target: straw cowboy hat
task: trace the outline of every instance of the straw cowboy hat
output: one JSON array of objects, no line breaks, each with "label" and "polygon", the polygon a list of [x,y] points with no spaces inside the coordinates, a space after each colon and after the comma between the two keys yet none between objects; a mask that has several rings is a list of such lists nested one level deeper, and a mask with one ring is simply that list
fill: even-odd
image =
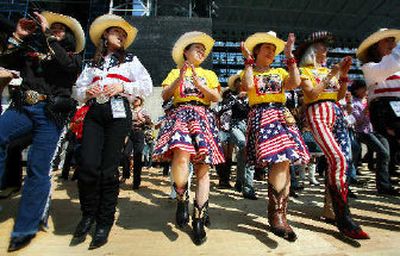
[{"label": "straw cowboy hat", "polygon": [[276,32],[272,31],[268,31],[270,32],[259,32],[252,35],[248,37],[244,43],[245,47],[251,52],[253,52],[254,47],[259,44],[265,43],[274,44],[276,48],[275,52],[275,56],[281,53],[284,49],[285,45],[285,41],[282,40],[278,38],[277,39]]},{"label": "straw cowboy hat", "polygon": [[400,30],[396,29],[391,29],[383,28],[381,29],[367,37],[360,45],[357,50],[356,55],[357,58],[363,62],[365,62],[365,60],[368,48],[383,39],[393,37],[395,38],[396,43],[400,41]]},{"label": "straw cowboy hat", "polygon": [[199,43],[204,45],[205,49],[205,59],[208,56],[215,42],[210,36],[203,32],[196,31],[193,31],[185,33],[175,42],[175,44],[172,50],[172,56],[174,61],[178,66],[178,67],[182,66],[185,60],[184,59],[183,52],[184,54],[184,49],[189,45],[195,43]]},{"label": "straw cowboy hat", "polygon": [[235,85],[235,81],[238,79],[240,79],[240,74],[233,74],[235,75],[231,75],[228,79],[228,86],[230,90],[235,91],[236,91]]},{"label": "straw cowboy hat", "polygon": [[89,33],[91,40],[96,47],[100,47],[99,46],[101,40],[100,40],[105,30],[111,27],[118,27],[124,30],[127,34],[127,36],[124,47],[126,49],[132,44],[136,37],[138,30],[133,26],[121,17],[117,15],[111,14],[106,14],[96,18],[90,26]]},{"label": "straw cowboy hat", "polygon": [[75,51],[77,53],[81,52],[84,48],[85,44],[85,35],[81,25],[75,18],[65,15],[51,12],[47,11],[44,11],[40,14],[45,17],[50,26],[54,23],[59,23],[63,24],[69,28],[72,32],[74,36],[76,44]]},{"label": "straw cowboy hat", "polygon": [[317,43],[321,42],[327,45],[332,45],[335,40],[333,34],[327,31],[318,31],[310,34],[297,48],[294,53],[296,59],[300,61],[303,56],[309,47],[314,44]]}]

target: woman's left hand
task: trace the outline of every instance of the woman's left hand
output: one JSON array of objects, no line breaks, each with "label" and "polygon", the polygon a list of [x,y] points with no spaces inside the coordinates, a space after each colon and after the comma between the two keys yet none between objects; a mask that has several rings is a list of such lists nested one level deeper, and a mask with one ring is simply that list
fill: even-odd
[{"label": "woman's left hand", "polygon": [[37,17],[43,32],[44,32],[49,28],[49,24],[46,18],[37,12],[34,12],[34,15]]},{"label": "woman's left hand", "polygon": [[287,41],[285,45],[284,52],[287,59],[292,58],[294,58],[294,56],[292,52],[293,47],[295,42],[295,37],[294,33],[289,33],[288,36]]},{"label": "woman's left hand", "polygon": [[106,85],[104,89],[104,94],[109,97],[111,97],[123,92],[123,85],[119,83],[115,83],[117,84]]},{"label": "woman's left hand", "polygon": [[342,76],[347,76],[348,73],[352,64],[352,60],[351,56],[347,56],[343,58],[339,64],[339,69],[341,77]]},{"label": "woman's left hand", "polygon": [[201,85],[199,82],[197,74],[195,70],[195,66],[192,64],[190,64],[190,67],[192,71],[192,75],[194,84],[196,87],[202,86]]}]

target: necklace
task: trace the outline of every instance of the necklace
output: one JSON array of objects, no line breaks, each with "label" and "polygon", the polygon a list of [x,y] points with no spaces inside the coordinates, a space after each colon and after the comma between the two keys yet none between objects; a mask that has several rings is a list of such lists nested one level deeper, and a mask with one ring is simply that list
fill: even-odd
[{"label": "necklace", "polygon": [[270,66],[263,67],[259,66],[255,66],[254,69],[256,71],[262,73],[269,70],[270,68]]}]

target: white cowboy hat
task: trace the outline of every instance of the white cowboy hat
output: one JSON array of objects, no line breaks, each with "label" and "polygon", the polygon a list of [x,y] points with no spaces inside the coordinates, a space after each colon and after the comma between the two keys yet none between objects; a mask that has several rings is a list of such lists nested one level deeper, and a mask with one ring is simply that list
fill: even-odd
[{"label": "white cowboy hat", "polygon": [[391,29],[383,28],[381,29],[367,37],[360,45],[357,50],[356,55],[357,58],[363,62],[367,61],[365,60],[368,48],[374,44],[385,38],[387,38],[394,37],[396,42],[396,43],[400,41],[400,30],[396,29]]},{"label": "white cowboy hat", "polygon": [[85,44],[85,35],[81,25],[75,18],[65,15],[47,11],[44,11],[40,14],[45,17],[50,27],[53,23],[59,23],[63,24],[69,28],[72,32],[74,35],[75,40],[76,44],[75,52],[77,53],[81,52],[84,48]]},{"label": "white cowboy hat", "polygon": [[92,23],[89,30],[89,33],[91,40],[96,47],[98,47],[100,43],[100,40],[105,30],[111,27],[118,27],[124,30],[127,34],[127,36],[124,47],[126,49],[132,44],[136,37],[138,30],[128,22],[121,17],[117,15],[111,14],[106,14],[96,18]]},{"label": "white cowboy hat", "polygon": [[284,49],[285,45],[285,41],[282,40],[278,38],[277,39],[276,32],[272,31],[268,31],[270,32],[259,32],[252,35],[248,37],[244,43],[245,47],[251,52],[253,52],[254,47],[259,44],[263,43],[267,43],[275,45],[276,49],[275,52],[275,56],[282,52]]},{"label": "white cowboy hat", "polygon": [[182,66],[185,60],[184,59],[183,52],[184,54],[184,49],[189,45],[195,43],[199,43],[204,45],[205,49],[205,59],[208,56],[215,42],[210,36],[203,32],[196,31],[193,31],[185,33],[175,42],[175,44],[172,50],[172,56],[174,61],[178,66],[178,67]]},{"label": "white cowboy hat", "polygon": [[235,75],[231,75],[228,79],[228,83],[227,81],[228,87],[231,89],[229,90],[236,91],[235,85],[235,81],[238,79],[240,79],[240,74],[233,74]]}]

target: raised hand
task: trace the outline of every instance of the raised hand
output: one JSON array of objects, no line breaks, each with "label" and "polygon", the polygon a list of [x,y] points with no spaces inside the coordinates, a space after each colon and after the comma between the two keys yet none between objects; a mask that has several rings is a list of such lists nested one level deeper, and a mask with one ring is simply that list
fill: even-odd
[{"label": "raised hand", "polygon": [[352,59],[351,56],[347,56],[343,58],[339,64],[339,70],[341,74],[341,76],[346,76],[348,73],[350,69],[352,63]]},{"label": "raised hand", "polygon": [[183,79],[186,72],[190,65],[191,64],[187,61],[186,60],[183,64],[183,65],[180,70],[180,77],[181,81]]},{"label": "raised hand", "polygon": [[48,20],[47,22],[46,18],[37,12],[34,12],[34,14],[37,18],[41,26],[43,32],[45,32],[49,27]]},{"label": "raised hand", "polygon": [[249,50],[244,44],[244,42],[241,42],[241,50],[242,54],[245,59],[254,59],[254,58]]},{"label": "raised hand", "polygon": [[20,39],[22,39],[27,36],[33,33],[36,28],[36,23],[32,20],[31,20],[25,18],[21,18],[23,19],[19,19],[19,20],[16,27],[16,36]]},{"label": "raised hand", "polygon": [[293,47],[296,39],[294,33],[289,33],[288,36],[285,46],[284,51],[285,55],[287,59],[295,57],[294,56],[292,52]]}]

